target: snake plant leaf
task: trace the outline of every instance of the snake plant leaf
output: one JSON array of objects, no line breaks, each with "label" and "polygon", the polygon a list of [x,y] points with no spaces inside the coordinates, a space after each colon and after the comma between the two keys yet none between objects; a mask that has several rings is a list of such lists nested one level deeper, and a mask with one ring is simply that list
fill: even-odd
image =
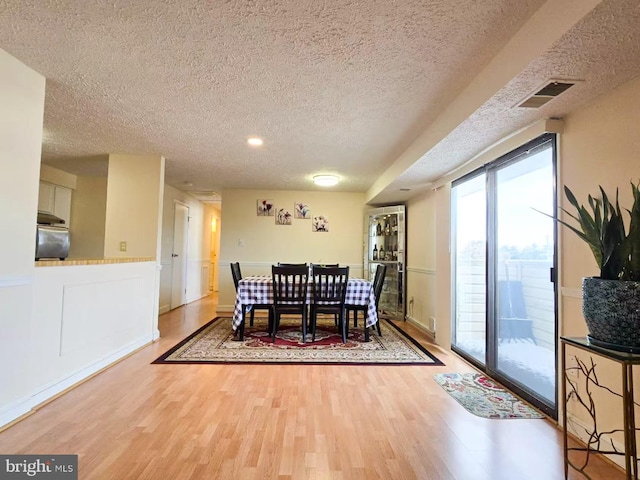
[{"label": "snake plant leaf", "polygon": [[631,185],[634,202],[631,210],[626,209],[630,216],[629,232],[626,241],[626,249],[625,253],[627,259],[623,274],[626,280],[640,281],[640,181],[637,186],[631,182]]},{"label": "snake plant leaf", "polygon": [[619,204],[619,192],[616,188],[615,204],[611,202],[603,188],[599,185],[600,199],[588,194],[588,208],[580,204],[569,187],[564,186],[564,192],[569,204],[575,209],[574,213],[560,206],[560,210],[579,225],[577,227],[557,217],[541,212],[568,228],[589,246],[600,271],[600,278],[611,280],[635,280],[640,281],[640,181],[637,185],[631,182],[634,203],[631,209],[623,209],[630,215],[629,234],[626,233],[623,211]]}]

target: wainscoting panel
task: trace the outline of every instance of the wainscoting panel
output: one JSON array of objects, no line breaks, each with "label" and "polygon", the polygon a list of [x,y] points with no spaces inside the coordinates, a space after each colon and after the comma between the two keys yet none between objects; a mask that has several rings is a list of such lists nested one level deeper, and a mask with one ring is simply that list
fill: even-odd
[{"label": "wainscoting panel", "polygon": [[436,272],[432,269],[417,267],[407,266],[406,319],[426,331],[435,338],[436,337],[435,320],[435,312]]},{"label": "wainscoting panel", "polygon": [[[79,284],[63,285],[62,316],[60,334],[60,356],[68,355],[73,352],[88,348],[109,351],[115,346],[128,342],[145,333],[142,322],[131,321],[132,318],[141,319],[143,311],[138,301],[143,295],[143,278],[140,276],[109,281],[95,282]],[[86,302],[89,297],[91,302]]]}]

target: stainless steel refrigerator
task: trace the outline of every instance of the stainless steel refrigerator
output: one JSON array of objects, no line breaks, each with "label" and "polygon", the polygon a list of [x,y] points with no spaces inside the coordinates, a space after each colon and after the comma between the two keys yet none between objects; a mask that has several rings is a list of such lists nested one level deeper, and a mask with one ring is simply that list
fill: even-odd
[{"label": "stainless steel refrigerator", "polygon": [[387,265],[386,275],[378,307],[380,316],[404,320],[405,312],[405,287],[406,283],[405,270],[406,246],[405,205],[399,205],[375,208],[365,211],[364,222],[364,274],[373,282],[377,265],[381,263]]}]

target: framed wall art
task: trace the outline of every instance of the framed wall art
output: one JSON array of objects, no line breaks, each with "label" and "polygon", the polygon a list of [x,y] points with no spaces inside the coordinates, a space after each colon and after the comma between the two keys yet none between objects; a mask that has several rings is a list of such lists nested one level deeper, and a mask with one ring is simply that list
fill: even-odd
[{"label": "framed wall art", "polygon": [[296,219],[311,219],[311,210],[308,204],[301,202],[295,202],[294,207],[294,215]]},{"label": "framed wall art", "polygon": [[290,212],[285,208],[277,208],[276,210],[275,221],[276,225],[291,225],[292,223],[292,216]]},{"label": "framed wall art", "polygon": [[312,231],[315,232],[328,232],[329,230],[329,223],[327,218],[323,216],[315,216],[313,217],[312,226]]},{"label": "framed wall art", "polygon": [[257,216],[274,216],[275,209],[273,200],[265,199],[257,199]]}]

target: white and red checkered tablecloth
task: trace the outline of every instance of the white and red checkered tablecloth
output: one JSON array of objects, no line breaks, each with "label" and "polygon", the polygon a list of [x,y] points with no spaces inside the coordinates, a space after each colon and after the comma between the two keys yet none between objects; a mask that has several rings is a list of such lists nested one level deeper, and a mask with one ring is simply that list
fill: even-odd
[{"label": "white and red checkered tablecloth", "polygon": [[[233,315],[232,324],[234,332],[242,322],[242,306],[249,307],[254,304],[273,304],[272,276],[249,276],[240,280],[237,293]],[[372,282],[364,279],[353,278],[349,278],[348,281],[345,303],[347,305],[352,305],[367,306],[367,328],[375,325],[378,319]],[[308,293],[308,302],[311,302],[313,285],[310,278]]]}]

